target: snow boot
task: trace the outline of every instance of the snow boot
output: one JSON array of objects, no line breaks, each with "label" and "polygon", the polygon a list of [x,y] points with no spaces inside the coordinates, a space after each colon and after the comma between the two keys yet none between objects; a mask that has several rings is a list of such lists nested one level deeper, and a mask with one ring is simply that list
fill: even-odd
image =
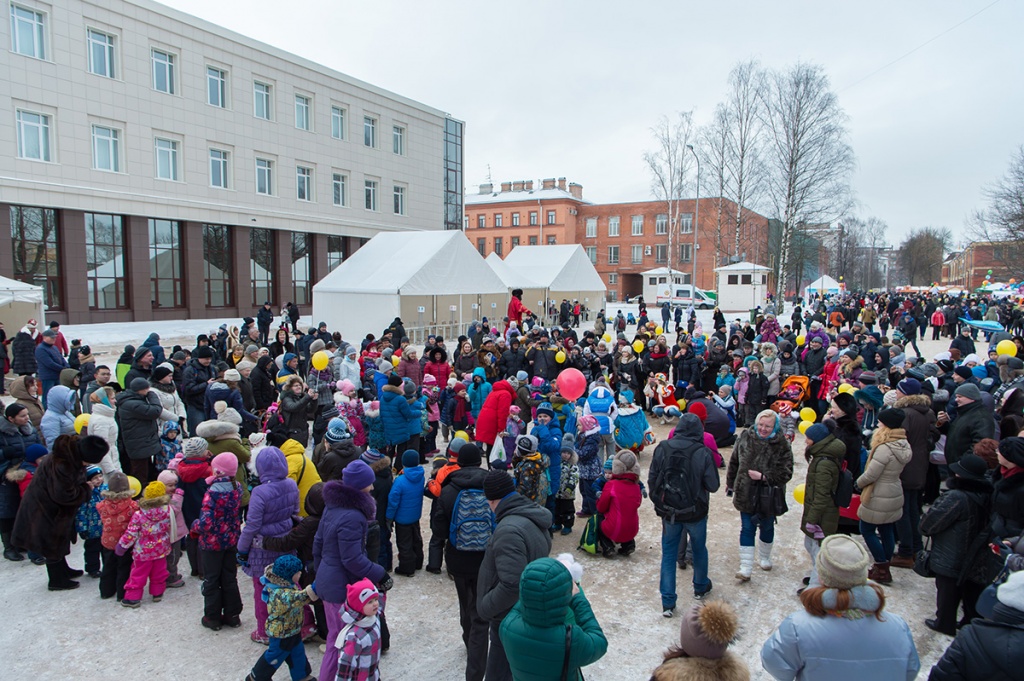
[{"label": "snow boot", "polygon": [[750,581],[754,561],[755,547],[751,546],[740,546],[739,552],[740,554],[740,567],[734,577],[743,582]]},{"label": "snow boot", "polygon": [[765,571],[771,571],[773,566],[770,558],[773,546],[773,543],[766,543],[759,540],[758,539],[757,546],[759,557],[759,567]]},{"label": "snow boot", "polygon": [[890,564],[887,562],[875,562],[869,569],[868,579],[884,585],[891,584],[893,580],[890,571]]}]

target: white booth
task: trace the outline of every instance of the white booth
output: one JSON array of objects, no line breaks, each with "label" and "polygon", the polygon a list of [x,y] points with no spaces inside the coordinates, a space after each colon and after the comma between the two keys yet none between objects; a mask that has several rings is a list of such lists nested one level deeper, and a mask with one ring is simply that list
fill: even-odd
[{"label": "white booth", "polygon": [[499,264],[490,259],[488,264],[497,265],[494,270],[505,282],[510,289],[519,288],[524,290],[523,302],[526,307],[540,316],[544,311],[540,301],[553,300],[556,309],[562,299],[577,300],[590,310],[590,320],[605,307],[606,285],[581,245],[563,245],[515,246]]},{"label": "white booth", "polygon": [[723,312],[738,312],[745,311],[764,305],[768,291],[768,280],[769,268],[749,262],[743,261],[714,269],[718,278],[718,307]]},{"label": "white booth", "polygon": [[45,312],[44,297],[42,287],[12,279],[0,277],[0,320],[7,331],[7,339],[12,339],[19,329],[24,326],[29,319],[35,319],[40,330],[45,329],[44,316]]},{"label": "white booth", "polygon": [[804,291],[805,300],[817,295],[821,295],[826,296],[839,294],[844,288],[842,284],[831,277],[827,275],[823,275],[806,287]]}]

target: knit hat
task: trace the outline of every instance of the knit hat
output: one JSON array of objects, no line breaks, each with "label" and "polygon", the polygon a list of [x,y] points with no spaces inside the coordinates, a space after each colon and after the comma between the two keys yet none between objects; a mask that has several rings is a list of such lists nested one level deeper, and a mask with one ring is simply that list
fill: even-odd
[{"label": "knit hat", "polygon": [[382,358],[377,360],[377,371],[383,373],[388,374],[392,372],[394,368],[391,362],[388,360]]},{"label": "knit hat", "polygon": [[984,460],[980,457],[973,454],[965,454],[956,462],[949,465],[949,471],[962,478],[975,481],[985,481],[988,468]]},{"label": "knit hat", "polygon": [[738,617],[732,606],[723,601],[710,601],[710,602],[694,604],[681,621],[680,647],[690,658],[719,659],[723,657],[729,645],[735,638],[738,627]]},{"label": "knit hat", "polygon": [[291,581],[295,574],[301,572],[303,568],[303,564],[301,560],[292,554],[286,554],[280,556],[273,562],[272,573],[278,577],[288,581]]},{"label": "knit hat", "polygon": [[431,374],[424,374],[422,382],[424,386],[433,386],[437,385],[437,380],[435,376]]},{"label": "knit hat", "polygon": [[971,368],[967,367],[963,365],[961,365],[954,368],[953,373],[958,376],[965,379],[965,380],[970,379],[973,375]]},{"label": "knit hat", "polygon": [[981,393],[978,387],[972,383],[962,383],[955,391],[954,395],[962,396],[973,401],[978,401],[982,399]]},{"label": "knit hat", "polygon": [[102,469],[98,466],[94,465],[90,465],[86,467],[86,478],[87,480],[97,475],[102,475],[103,473]]},{"label": "knit hat", "polygon": [[620,475],[625,473],[634,472],[637,465],[636,455],[632,451],[626,450],[621,450],[613,457],[612,471],[613,475]]},{"label": "knit hat", "polygon": [[229,407],[225,401],[219,400],[214,403],[214,410],[217,414],[216,421],[225,422],[239,426],[243,423],[240,414],[233,408]]},{"label": "knit hat", "polygon": [[371,466],[384,458],[384,454],[376,449],[369,448],[361,454],[360,459]]},{"label": "knit hat", "polygon": [[156,383],[166,377],[173,374],[173,369],[164,365],[159,365],[151,371],[151,382]]},{"label": "knit hat", "polygon": [[348,607],[357,612],[363,613],[364,609],[369,602],[375,598],[379,598],[380,594],[374,585],[367,577],[361,580],[347,586],[347,594],[346,603]]},{"label": "knit hat", "polygon": [[343,470],[342,474],[344,484],[357,489],[364,489],[373,485],[376,477],[371,468],[360,458],[349,463]]},{"label": "knit hat", "polygon": [[420,456],[418,450],[408,449],[402,453],[402,462],[403,468],[412,468],[420,465]]},{"label": "knit hat", "polygon": [[828,427],[822,423],[816,423],[805,430],[805,437],[815,443],[819,442],[827,437],[830,433]]},{"label": "knit hat", "polygon": [[859,376],[857,380],[864,385],[874,385],[878,383],[878,378],[876,373],[871,371],[863,371]]},{"label": "knit hat", "polygon": [[[163,482],[155,481],[150,483],[144,488],[143,495],[143,499],[148,500],[158,498],[166,495],[166,488]],[[235,458],[232,453],[232,458]]]},{"label": "knit hat", "polygon": [[417,387],[415,383],[410,379],[407,378],[403,380],[403,392],[406,398],[413,397],[417,392]]},{"label": "knit hat", "polygon": [[575,439],[572,433],[565,433],[562,438],[561,442],[560,451],[566,451],[575,452]]},{"label": "knit hat", "polygon": [[196,348],[192,355],[197,359],[211,359],[214,357],[214,353],[211,347],[207,346],[201,346]]},{"label": "knit hat", "polygon": [[223,452],[212,458],[211,466],[215,474],[219,473],[232,478],[236,475],[238,467],[238,460],[235,454],[228,452]]},{"label": "knit hat", "polygon": [[325,438],[328,442],[335,443],[352,438],[347,422],[343,418],[335,417],[329,420],[327,427]]},{"label": "knit hat", "polygon": [[1004,605],[1024,613],[1024,571],[1012,572],[1004,583],[997,587],[997,600]]},{"label": "knit hat", "polygon": [[883,406],[889,408],[894,407],[896,402],[898,398],[897,390],[890,390],[885,392],[883,396]]},{"label": "knit hat", "polygon": [[504,498],[515,491],[515,484],[511,476],[501,470],[491,469],[487,474],[484,480],[483,489],[487,500],[499,500]]},{"label": "knit hat", "polygon": [[457,455],[466,444],[468,444],[465,440],[460,437],[453,437],[449,442],[447,447],[449,454],[453,454]]},{"label": "knit hat", "polygon": [[936,377],[938,373],[938,365],[934,363],[926,363],[921,366],[922,373],[926,377]]},{"label": "knit hat", "polygon": [[200,457],[208,451],[209,446],[207,440],[201,437],[192,437],[185,439],[182,443],[182,453],[185,458],[193,458]]},{"label": "knit hat", "polygon": [[603,466],[603,470],[609,471],[613,471],[614,466],[614,462],[611,457],[604,462]]},{"label": "knit hat", "polygon": [[111,475],[108,481],[108,491],[112,493],[121,493],[128,492],[130,488],[127,475],[120,471],[114,471]]},{"label": "knit hat", "polygon": [[258,432],[248,435],[248,440],[250,444],[250,449],[256,449],[265,446],[267,442],[267,437],[266,433]]},{"label": "knit hat", "polygon": [[1003,458],[1009,461],[1019,467],[1024,467],[1024,438],[1015,436],[1011,436],[1000,441],[998,449]]},{"label": "knit hat", "polygon": [[547,415],[553,419],[554,417],[554,411],[552,406],[550,402],[542,402],[537,406],[536,410],[536,414],[538,417],[543,414]]},{"label": "knit hat", "polygon": [[936,360],[935,364],[936,364],[939,369],[941,369],[946,375],[954,370],[953,363],[950,358],[944,358],[946,359]]},{"label": "knit hat", "polygon": [[587,414],[580,417],[577,421],[577,429],[578,433],[586,434],[594,429],[599,427],[599,423],[594,415]]},{"label": "knit hat", "polygon": [[43,456],[44,456],[48,453],[45,446],[40,444],[32,444],[25,449],[24,456],[24,462],[33,463]]},{"label": "knit hat", "polygon": [[823,586],[847,590],[867,582],[869,566],[872,558],[860,544],[846,535],[837,534],[829,536],[822,540],[816,563],[819,580]]},{"label": "knit hat", "polygon": [[129,389],[134,392],[140,392],[149,388],[150,384],[148,380],[141,377],[137,377],[132,379],[129,385]]},{"label": "knit hat", "polygon": [[458,451],[457,458],[457,462],[460,467],[464,468],[479,467],[482,461],[482,454],[479,448],[475,445],[471,443],[465,443]]},{"label": "knit hat", "polygon": [[532,435],[526,434],[527,435],[522,435],[517,438],[516,443],[517,448],[520,452],[527,453],[532,453],[538,450],[539,443],[538,438]]},{"label": "knit hat", "polygon": [[920,394],[921,390],[921,383],[917,380],[913,378],[906,378],[897,383],[897,390],[907,396]]},{"label": "knit hat", "polygon": [[90,435],[79,438],[78,443],[79,453],[84,463],[91,464],[99,464],[109,451],[109,445],[105,440],[97,436]]},{"label": "knit hat", "polygon": [[511,405],[509,408],[509,414],[518,416],[521,412],[521,408],[519,406],[515,405]]},{"label": "knit hat", "polygon": [[157,480],[165,485],[165,487],[170,484],[176,485],[178,482],[178,476],[173,470],[165,470],[158,473]]},{"label": "knit hat", "polygon": [[227,381],[237,382],[241,380],[241,375],[237,369],[229,369],[224,372],[224,380]]},{"label": "knit hat", "polygon": [[515,377],[520,384],[525,384],[529,379],[528,375],[526,371],[521,370],[517,372]]},{"label": "knit hat", "polygon": [[693,404],[689,405],[688,412],[697,416],[702,423],[706,422],[707,416],[707,410],[704,404],[698,402]]},{"label": "knit hat", "polygon": [[887,408],[878,412],[878,419],[882,424],[891,429],[902,428],[905,417],[904,410],[896,408]]}]

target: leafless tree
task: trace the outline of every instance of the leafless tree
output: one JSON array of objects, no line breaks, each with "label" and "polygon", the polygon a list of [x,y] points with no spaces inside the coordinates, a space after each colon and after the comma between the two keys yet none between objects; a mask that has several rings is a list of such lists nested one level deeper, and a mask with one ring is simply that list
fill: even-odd
[{"label": "leafless tree", "polygon": [[722,257],[724,235],[727,223],[731,223],[730,216],[727,212],[728,202],[725,197],[730,192],[727,186],[727,170],[729,113],[725,104],[719,104],[715,109],[711,122],[700,129],[698,133],[699,142],[698,151],[703,165],[702,191],[706,196],[713,197],[716,205],[716,216],[714,242],[715,249],[714,262],[716,267],[722,265]]},{"label": "leafless tree", "polygon": [[940,278],[943,259],[953,241],[952,232],[947,228],[926,227],[912,230],[899,247],[898,263],[909,284],[915,286],[929,286]]},{"label": "leafless tree", "polygon": [[[671,272],[674,254],[673,247],[673,237],[679,226],[680,204],[687,184],[692,158],[687,147],[694,142],[692,112],[679,112],[673,121],[664,116],[652,130],[656,148],[643,154],[643,158],[651,174],[651,190],[656,198],[666,203],[669,219],[667,257],[669,271]],[[691,257],[696,258],[697,254],[693,253]],[[695,231],[700,226],[694,225]],[[696,286],[695,280],[691,285]]]},{"label": "leafless tree", "polygon": [[762,160],[764,143],[762,110],[766,85],[766,74],[755,59],[737,64],[729,74],[729,91],[726,103],[727,119],[727,145],[726,166],[735,204],[733,257],[740,258],[741,235],[745,230],[749,209],[762,198],[764,186],[764,169]]},{"label": "leafless tree", "polygon": [[767,192],[782,227],[777,296],[784,297],[794,231],[802,224],[819,224],[829,222],[845,214],[851,203],[849,176],[855,164],[853,151],[846,140],[845,115],[822,67],[805,63],[799,63],[785,71],[768,74],[762,94],[761,120],[767,131],[766,168]]},{"label": "leafless tree", "polygon": [[1020,146],[1016,151],[1004,176],[991,185],[984,188],[984,195],[988,201],[988,207],[975,212],[970,222],[975,236],[984,241],[1004,243],[1003,247],[997,249],[999,262],[1009,270],[1009,275],[1024,279],[1024,235],[1024,146]]}]

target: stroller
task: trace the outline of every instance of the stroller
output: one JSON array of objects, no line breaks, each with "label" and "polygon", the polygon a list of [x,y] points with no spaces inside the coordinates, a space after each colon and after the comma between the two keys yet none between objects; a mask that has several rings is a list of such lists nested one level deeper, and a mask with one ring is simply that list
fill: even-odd
[{"label": "stroller", "polygon": [[768,407],[779,414],[781,418],[782,429],[786,437],[790,442],[794,441],[800,409],[804,401],[810,397],[810,380],[808,376],[790,375],[782,382],[778,395]]}]

